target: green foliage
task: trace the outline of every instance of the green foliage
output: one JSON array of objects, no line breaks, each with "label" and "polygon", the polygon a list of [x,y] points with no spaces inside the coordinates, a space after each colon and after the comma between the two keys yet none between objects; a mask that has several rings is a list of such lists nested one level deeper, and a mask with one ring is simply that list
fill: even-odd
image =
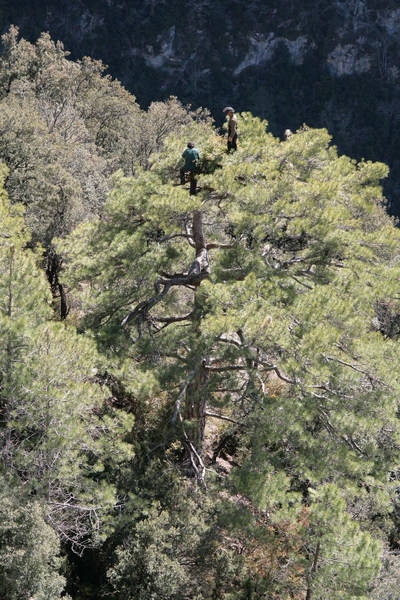
[{"label": "green foliage", "polygon": [[397,148],[400,139],[397,65],[399,52],[397,33],[396,3],[392,0],[356,2],[330,2],[326,0],[291,2],[252,0],[248,2],[221,0],[188,0],[183,11],[180,0],[159,3],[156,10],[153,0],[137,6],[124,0],[118,4],[88,0],[73,1],[47,0],[45,5],[20,0],[11,4],[4,2],[0,16],[3,31],[12,23],[19,23],[25,36],[32,40],[44,29],[63,41],[76,58],[88,55],[102,57],[115,77],[119,78],[144,106],[173,94],[194,106],[208,106],[218,121],[222,121],[221,108],[229,102],[268,120],[275,135],[282,135],[287,127],[296,130],[304,121],[318,127],[327,127],[342,151],[352,156],[384,161],[392,168],[387,186],[394,212],[398,213],[399,163]]},{"label": "green foliage", "polygon": [[59,555],[59,538],[45,520],[46,510],[40,502],[29,497],[26,492],[17,481],[8,481],[4,476],[0,475],[0,595],[8,600],[59,600],[64,589],[66,579],[59,574],[61,562]]},{"label": "green foliage", "polygon": [[164,140],[171,132],[183,131],[193,122],[208,122],[209,118],[207,111],[199,110],[193,114],[172,97],[167,102],[154,102],[145,113],[141,110],[134,97],[124,89],[121,83],[104,74],[105,66],[100,62],[86,57],[77,62],[70,61],[62,43],[53,41],[49,34],[41,34],[35,45],[19,37],[18,28],[12,26],[2,37],[2,52],[0,56],[0,159],[10,169],[5,184],[12,202],[21,203],[26,207],[26,218],[32,237],[32,243],[40,243],[46,248],[45,265],[53,295],[60,303],[60,316],[65,317],[68,311],[66,294],[58,278],[61,262],[53,247],[54,238],[68,235],[80,222],[94,219],[102,213],[103,203],[110,186],[109,176],[120,168],[128,175],[134,174],[138,166],[148,167],[151,153],[162,148]]},{"label": "green foliage", "polygon": [[[12,452],[8,460],[10,468],[18,473],[38,497],[45,498],[49,504],[49,517],[64,538],[75,543],[78,549],[81,542],[90,545],[103,535],[100,525],[116,501],[114,488],[107,483],[102,475],[106,467],[111,469],[130,456],[129,446],[123,442],[123,437],[132,426],[132,420],[126,414],[114,409],[109,409],[104,405],[107,391],[102,389],[93,379],[96,368],[96,354],[92,344],[59,325],[44,324],[37,327],[29,342],[25,337],[25,358],[23,364],[14,356],[12,373],[8,374],[3,390],[7,398],[8,422],[4,436],[11,442]],[[94,530],[95,539],[89,539]]]},{"label": "green foliage", "polygon": [[111,584],[118,590],[118,598],[145,600],[184,598],[184,594],[190,583],[190,575],[182,564],[184,555],[193,557],[199,540],[199,533],[194,526],[193,519],[176,521],[176,517],[154,505],[149,511],[143,511],[142,518],[125,538],[123,545],[116,550],[117,566],[110,570],[109,575]]},{"label": "green foliage", "polygon": [[27,218],[34,237],[48,247],[53,237],[71,230],[79,221],[98,210],[106,189],[106,162],[98,154],[87,132],[77,104],[77,91],[83,83],[78,65],[66,60],[62,45],[53,43],[48,35],[42,35],[35,47],[24,40],[18,41],[18,31],[12,27],[10,32],[3,36],[4,51],[1,59],[0,72],[3,81],[0,126],[1,134],[0,157],[11,170],[5,186],[13,202],[22,202],[27,208]]},{"label": "green foliage", "polygon": [[0,246],[1,265],[0,274],[0,327],[1,333],[0,356],[2,424],[0,430],[1,458],[9,473],[19,477],[47,511],[46,516],[64,540],[68,540],[79,549],[96,542],[96,538],[103,535],[100,525],[116,501],[114,487],[108,483],[103,474],[106,464],[111,468],[131,456],[130,447],[123,439],[132,426],[132,418],[105,402],[110,392],[96,381],[97,368],[101,367],[101,362],[91,341],[78,336],[73,328],[53,322],[48,287],[33,252],[22,247],[28,239],[23,223],[21,206],[11,205],[3,191],[0,204],[0,212],[3,216]]},{"label": "green foliage", "polygon": [[62,318],[66,316],[69,310],[67,294],[59,280],[61,261],[54,249],[53,241],[70,233],[79,223],[94,219],[101,214],[104,201],[110,186],[109,177],[120,168],[127,175],[133,175],[138,167],[149,168],[151,154],[162,149],[165,138],[173,132],[185,133],[192,123],[208,123],[210,119],[208,112],[202,109],[192,112],[173,97],[165,102],[153,102],[147,112],[142,111],[133,96],[127,92],[119,82],[104,74],[105,67],[101,62],[86,57],[77,62],[70,61],[62,43],[53,41],[49,34],[41,34],[35,45],[20,38],[18,28],[12,26],[2,37],[2,50],[0,57],[0,160],[10,168],[5,184],[12,202],[21,203],[26,207],[26,220],[32,235],[32,244],[40,242],[45,248],[44,264],[53,296]]},{"label": "green foliage", "polygon": [[346,504],[342,498],[339,489],[332,484],[327,484],[311,495],[313,501],[310,507],[308,529],[306,536],[308,584],[309,597],[318,600],[352,599],[356,598],[367,599],[368,595],[369,584],[378,573],[380,565],[381,544],[368,533],[362,531],[357,523],[352,520],[346,509]]},{"label": "green foliage", "polygon": [[[230,588],[229,577],[239,572],[239,566],[235,556],[222,547],[221,533],[218,529],[216,508],[211,498],[182,479],[178,470],[171,464],[171,460],[148,459],[143,456],[134,470],[126,474],[125,488],[129,490],[129,496],[126,500],[125,509],[117,521],[115,531],[107,543],[107,594],[120,598],[153,599],[157,598],[176,599],[191,598],[195,599],[224,597],[219,585],[226,582],[226,591]],[[168,455],[172,456],[173,451],[171,447]],[[148,431],[144,435],[152,436]],[[220,572],[223,567],[227,572]]]}]

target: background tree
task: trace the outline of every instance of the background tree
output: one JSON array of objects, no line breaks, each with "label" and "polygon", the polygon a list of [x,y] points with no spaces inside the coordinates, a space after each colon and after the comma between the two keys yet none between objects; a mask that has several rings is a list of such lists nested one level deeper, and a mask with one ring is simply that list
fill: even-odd
[{"label": "background tree", "polygon": [[111,468],[131,456],[130,446],[123,440],[132,425],[132,417],[115,408],[107,400],[111,395],[107,388],[96,380],[97,368],[101,368],[101,361],[92,343],[77,335],[73,329],[54,322],[48,287],[43,273],[38,266],[39,255],[26,248],[29,234],[23,223],[21,205],[11,205],[3,189],[0,201],[1,222],[0,317],[1,342],[0,346],[1,400],[0,453],[2,467],[10,477],[23,482],[26,495],[30,492],[43,508],[45,516],[64,541],[68,541],[78,552],[88,545],[93,545],[103,535],[101,525],[116,502],[115,489],[103,474],[106,463]]},{"label": "background tree", "polygon": [[21,485],[15,481],[11,482],[1,476],[0,541],[0,590],[3,597],[12,600],[59,600],[65,586],[65,578],[59,574],[61,560],[59,556],[59,538],[45,520],[45,510],[42,504],[38,501],[30,499]]},{"label": "background tree", "polygon": [[147,165],[151,153],[156,149],[160,150],[166,136],[193,121],[209,119],[207,111],[192,112],[173,98],[164,103],[154,103],[147,113],[141,110],[135,99],[120,83],[104,73],[106,67],[99,61],[85,58],[78,62],[68,61],[68,53],[60,42],[54,43],[48,34],[42,34],[34,45],[18,37],[18,28],[12,27],[2,38],[2,52],[0,58],[0,159],[11,169],[5,183],[12,202],[22,202],[26,207],[26,218],[32,234],[33,243],[40,242],[46,249],[46,272],[63,319],[68,311],[67,298],[58,276],[62,264],[54,248],[53,239],[69,234],[80,222],[99,216],[109,187],[109,176],[120,168],[128,175],[133,175],[138,165]]}]

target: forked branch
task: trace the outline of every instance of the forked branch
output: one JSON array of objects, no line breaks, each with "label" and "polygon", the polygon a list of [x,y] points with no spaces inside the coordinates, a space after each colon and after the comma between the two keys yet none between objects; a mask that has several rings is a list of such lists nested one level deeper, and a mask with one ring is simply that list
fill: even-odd
[{"label": "forked branch", "polygon": [[[187,273],[178,273],[171,275],[162,272],[162,277],[155,284],[156,294],[148,299],[141,302],[122,320],[121,324],[124,328],[131,320],[137,320],[139,335],[141,334],[141,327],[143,322],[147,320],[149,312],[152,308],[163,300],[173,286],[187,286],[195,288],[206,278],[210,276],[210,268],[206,242],[203,230],[202,211],[194,211],[193,216],[191,240],[193,239],[196,254],[194,259],[189,268]],[[187,314],[184,318],[178,317],[161,317],[156,320],[167,322],[179,321],[188,318]]]}]

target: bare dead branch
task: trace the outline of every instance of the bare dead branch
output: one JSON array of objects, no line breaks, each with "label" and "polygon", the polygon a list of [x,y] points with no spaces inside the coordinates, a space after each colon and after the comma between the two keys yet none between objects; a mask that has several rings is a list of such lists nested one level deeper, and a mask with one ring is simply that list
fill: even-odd
[{"label": "bare dead branch", "polygon": [[206,468],[202,459],[195,447],[188,436],[184,427],[182,415],[178,411],[178,417],[180,422],[181,422],[184,439],[185,444],[189,451],[189,455],[191,464],[196,474],[198,480],[200,484],[206,488],[207,487],[204,480]]},{"label": "bare dead branch", "polygon": [[168,317],[154,317],[153,319],[156,321],[168,324],[176,322],[178,322],[191,319],[195,311],[191,311],[191,312],[185,315],[180,316]]},{"label": "bare dead branch", "polygon": [[180,414],[180,410],[182,402],[184,398],[189,384],[195,375],[195,371],[193,369],[188,375],[175,403],[173,414],[171,421],[173,423],[175,423],[177,418]]},{"label": "bare dead branch", "polygon": [[220,419],[226,421],[231,422],[238,425],[243,426],[244,426],[244,424],[234,419],[227,417],[226,416],[214,413],[206,412],[204,413],[206,417],[207,416],[214,418]]},{"label": "bare dead branch", "polygon": [[215,249],[230,249],[234,247],[234,244],[226,244],[214,242],[211,242],[206,245],[206,249],[208,250]]}]

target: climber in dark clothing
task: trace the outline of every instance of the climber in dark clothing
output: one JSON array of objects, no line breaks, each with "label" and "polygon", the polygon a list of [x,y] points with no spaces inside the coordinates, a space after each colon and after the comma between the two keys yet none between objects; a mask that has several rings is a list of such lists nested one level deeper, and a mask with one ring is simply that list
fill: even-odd
[{"label": "climber in dark clothing", "polygon": [[196,195],[197,189],[197,181],[195,176],[198,172],[198,162],[200,158],[199,151],[195,146],[194,142],[189,142],[185,150],[181,156],[186,160],[183,166],[180,170],[180,182],[182,185],[185,184],[185,175],[187,171],[189,173],[190,185],[190,195]]},{"label": "climber in dark clothing", "polygon": [[228,107],[224,108],[224,113],[228,115],[229,118],[228,123],[228,140],[227,144],[228,154],[232,151],[237,151],[237,118],[235,112],[233,108],[228,106]]}]

